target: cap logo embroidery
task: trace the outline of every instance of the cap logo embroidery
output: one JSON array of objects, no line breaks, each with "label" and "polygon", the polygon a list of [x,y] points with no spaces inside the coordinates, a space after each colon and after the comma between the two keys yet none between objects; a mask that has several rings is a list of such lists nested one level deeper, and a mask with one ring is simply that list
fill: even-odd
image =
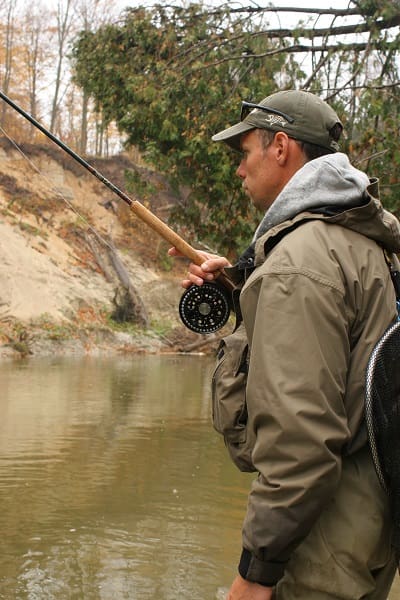
[{"label": "cap logo embroidery", "polygon": [[281,126],[286,126],[289,122],[281,116],[271,113],[267,113],[262,110],[255,108],[248,114],[251,115],[257,115],[262,113],[262,117],[265,122],[269,125],[273,125],[277,124]]},{"label": "cap logo embroidery", "polygon": [[280,116],[281,115],[267,114],[264,118],[265,121],[270,125],[272,125],[277,124],[281,126],[285,126],[288,124],[287,120]]}]

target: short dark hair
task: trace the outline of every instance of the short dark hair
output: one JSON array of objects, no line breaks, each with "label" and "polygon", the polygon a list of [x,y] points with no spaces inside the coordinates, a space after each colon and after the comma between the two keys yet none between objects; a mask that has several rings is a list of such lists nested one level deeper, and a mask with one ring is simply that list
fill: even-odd
[{"label": "short dark hair", "polygon": [[[310,161],[325,155],[334,153],[334,151],[311,143],[305,142],[295,139],[296,143],[300,146],[307,160]],[[272,142],[277,132],[271,130],[258,128],[257,130],[260,136],[263,148],[266,149]],[[342,132],[342,127],[340,123],[336,123],[329,132],[330,137],[335,141],[338,142]]]},{"label": "short dark hair", "polygon": [[272,131],[273,130],[263,129],[260,128],[255,130],[258,131],[258,132],[261,142],[263,148],[265,151],[272,142],[275,136],[276,132]]},{"label": "short dark hair", "polygon": [[[321,156],[333,153],[335,151],[331,151],[325,148],[311,143],[298,141],[308,161],[313,160]],[[342,131],[342,127],[340,123],[336,123],[329,131],[330,138],[337,142],[339,141]]]},{"label": "short dark hair", "polygon": [[334,153],[334,152],[322,147],[317,145],[299,141],[296,140],[300,146],[303,152],[306,157],[307,161],[310,161],[325,155]]}]

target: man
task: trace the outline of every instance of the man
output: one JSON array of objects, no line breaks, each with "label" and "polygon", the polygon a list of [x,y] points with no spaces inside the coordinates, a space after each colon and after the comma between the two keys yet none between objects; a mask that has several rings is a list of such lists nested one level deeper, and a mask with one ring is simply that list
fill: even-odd
[{"label": "man", "polygon": [[[387,599],[396,566],[391,544],[391,523],[386,495],[379,483],[372,463],[364,420],[364,376],[373,346],[396,317],[395,295],[385,254],[400,252],[400,227],[396,218],[383,209],[377,197],[377,184],[351,165],[346,155],[338,151],[342,124],[331,107],[313,94],[294,90],[274,93],[257,105],[242,103],[250,112],[238,123],[212,137],[243,153],[237,172],[244,191],[256,207],[265,213],[251,244],[234,268],[226,270],[240,286],[241,327],[247,343],[247,370],[241,417],[247,415],[245,426],[250,445],[249,464],[258,474],[251,487],[243,529],[243,547],[238,574],[228,594],[228,600],[280,600]],[[214,279],[216,271],[229,265],[225,258],[204,254],[205,261],[201,266],[191,265],[183,287]],[[236,452],[244,437],[225,441]]]}]

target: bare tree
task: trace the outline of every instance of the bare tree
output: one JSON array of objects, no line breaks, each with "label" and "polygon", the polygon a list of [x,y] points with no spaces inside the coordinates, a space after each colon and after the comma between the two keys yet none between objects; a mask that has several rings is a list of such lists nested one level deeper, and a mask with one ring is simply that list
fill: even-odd
[{"label": "bare tree", "polygon": [[28,106],[30,114],[37,119],[39,118],[39,95],[45,79],[50,71],[53,55],[51,44],[48,42],[51,35],[48,29],[49,15],[49,9],[40,1],[25,6],[21,16],[21,26],[20,30],[21,48],[21,60],[23,64],[24,72],[24,78],[28,100]]},{"label": "bare tree", "polygon": [[[1,79],[1,86],[6,95],[9,91],[12,74],[12,70],[14,46],[15,24],[15,10],[18,3],[14,0],[9,0],[3,3],[2,8],[4,12],[4,34],[3,32],[4,40],[3,42],[4,46],[4,61]],[[6,107],[3,103],[1,110],[1,122],[4,122]]]},{"label": "bare tree", "polygon": [[[108,0],[83,0],[76,5],[77,24],[79,29],[83,31],[94,31],[103,24],[111,21],[115,2]],[[81,116],[80,139],[78,146],[80,152],[84,154],[87,152],[88,142],[88,138],[89,116],[90,112],[89,105],[90,99],[86,90],[81,91],[82,96],[81,103]]]},{"label": "bare tree", "polygon": [[57,29],[56,27],[57,49],[57,61],[54,84],[54,89],[51,113],[50,126],[50,131],[55,131],[59,117],[60,99],[62,84],[65,85],[69,78],[64,72],[64,68],[66,56],[66,51],[72,30],[74,14],[73,8],[74,4],[74,0],[58,0],[57,6],[56,17]]}]

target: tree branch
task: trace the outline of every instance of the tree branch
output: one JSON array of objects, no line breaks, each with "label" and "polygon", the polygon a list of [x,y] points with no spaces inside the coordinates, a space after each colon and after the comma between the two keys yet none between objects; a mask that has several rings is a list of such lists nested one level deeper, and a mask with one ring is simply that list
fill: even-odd
[{"label": "tree branch", "polygon": [[[251,38],[265,37],[269,39],[304,38],[311,40],[321,37],[328,39],[328,37],[371,32],[371,26],[368,22],[343,26],[314,29],[305,28],[291,29],[274,29],[258,31],[250,35]],[[368,44],[363,42],[353,42],[348,44],[340,43],[329,45],[310,46],[305,44],[295,44],[258,54],[242,54],[211,63],[215,65],[234,60],[259,58],[284,53],[303,53],[325,51],[365,50]],[[209,40],[185,49],[185,54],[190,56],[188,63],[194,62],[211,50],[233,42],[238,42],[241,38],[245,39],[247,34],[243,32],[230,38],[219,36],[212,36]],[[390,19],[376,21],[374,27],[378,30],[386,30],[400,25],[400,11]],[[383,45],[378,42],[373,46],[377,49],[382,49]],[[193,51],[196,47],[202,51],[194,56]],[[178,53],[174,58],[175,59],[182,53]]]},{"label": "tree branch", "polygon": [[[355,15],[363,15],[358,7],[353,8],[339,9],[330,8],[300,7],[296,6],[290,7],[283,7],[270,5],[269,7],[253,6],[233,8],[229,7],[228,9],[230,13],[241,14],[249,14],[247,13],[259,14],[275,12],[278,13],[285,12],[309,14],[343,16],[343,17]],[[207,14],[214,16],[223,15],[227,9],[228,5],[226,4],[217,9],[208,11]]]},{"label": "tree branch", "polygon": [[[365,21],[358,24],[346,25],[334,27],[329,27],[317,29],[312,28],[276,29],[265,30],[254,33],[252,37],[264,36],[270,38],[295,38],[304,37],[309,39],[313,39],[317,37],[322,37],[366,33],[371,31],[371,24]],[[389,19],[382,19],[374,22],[374,28],[380,31],[390,29],[400,25],[400,10],[397,14]]]},{"label": "tree branch", "polygon": [[[329,45],[316,45],[295,44],[291,46],[276,48],[278,49],[268,50],[262,53],[256,54],[243,55],[243,54],[222,58],[213,62],[195,68],[190,72],[205,70],[211,67],[228,62],[234,62],[238,60],[252,60],[269,56],[273,56],[284,53],[290,54],[291,53],[324,52],[349,51],[349,50],[358,52],[369,47],[369,42],[354,43],[349,44],[343,44],[341,43]],[[387,44],[378,43],[374,45],[374,49],[381,49],[383,45],[387,49]]]}]

